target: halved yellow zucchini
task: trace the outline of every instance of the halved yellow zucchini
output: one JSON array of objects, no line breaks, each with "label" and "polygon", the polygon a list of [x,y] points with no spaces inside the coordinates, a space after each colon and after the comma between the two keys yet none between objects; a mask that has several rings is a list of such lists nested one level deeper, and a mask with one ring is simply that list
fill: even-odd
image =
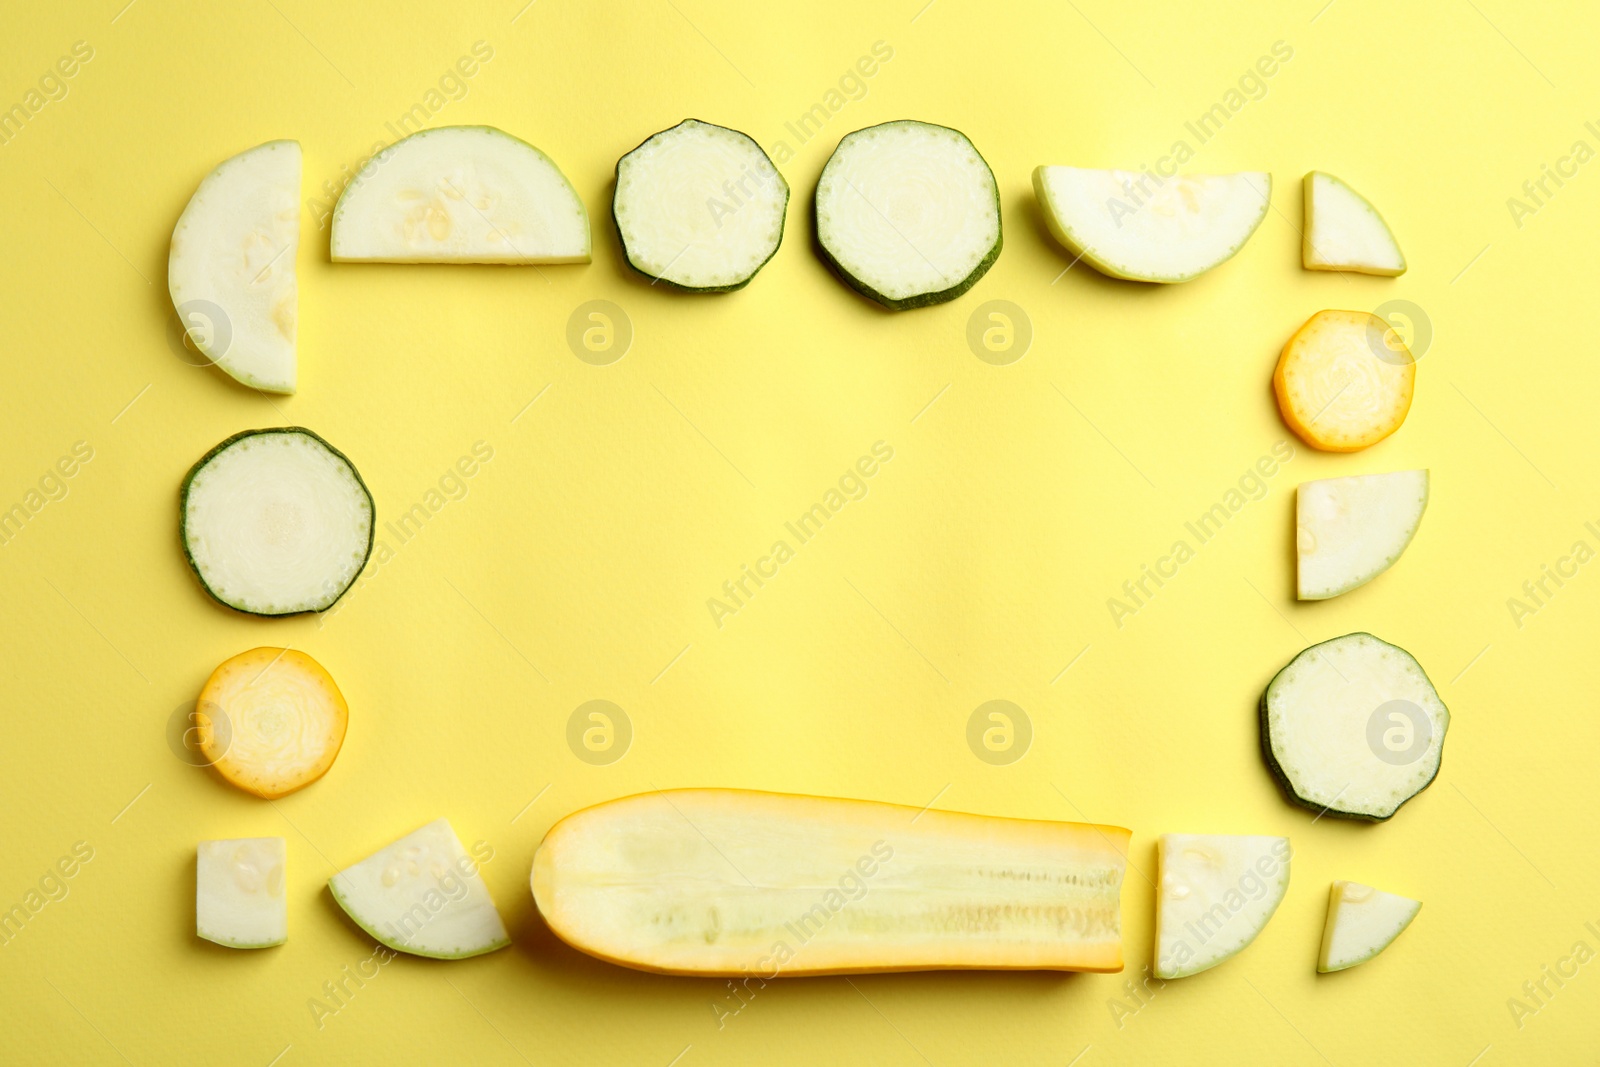
[{"label": "halved yellow zucchini", "polygon": [[1123,967],[1119,901],[1130,831],[1118,827],[986,817],[871,802],[724,789],[685,789],[636,795],[586,808],[556,823],[535,853],[531,882],[538,909],[557,936],[582,952],[625,966],[657,973],[762,977],[937,969],[1042,969],[1115,972]]},{"label": "halved yellow zucchini", "polygon": [[330,674],[312,657],[291,649],[260,647],[233,657],[217,667],[204,687],[197,702],[197,716],[209,726],[202,733],[199,746],[208,761],[230,783],[247,792],[273,800],[315,782],[331,767],[343,743],[348,717],[347,704]]}]

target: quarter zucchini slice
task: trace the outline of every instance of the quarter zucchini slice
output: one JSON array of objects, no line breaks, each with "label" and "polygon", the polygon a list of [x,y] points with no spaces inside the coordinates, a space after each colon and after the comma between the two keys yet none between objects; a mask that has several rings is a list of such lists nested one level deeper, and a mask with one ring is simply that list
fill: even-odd
[{"label": "quarter zucchini slice", "polygon": [[441,818],[417,830],[334,876],[328,884],[334,899],[363,930],[389,948],[419,956],[441,959],[461,959],[494,951],[511,943],[508,934],[472,856],[464,849],[447,820]]},{"label": "quarter zucchini slice", "polygon": [[1254,941],[1280,905],[1289,884],[1292,850],[1287,837],[1166,834],[1159,840],[1155,975],[1163,980],[1186,977],[1210,968],[1237,954]]},{"label": "quarter zucchini slice", "polygon": [[1329,599],[1371,581],[1398,561],[1418,530],[1429,499],[1429,474],[1426,469],[1318,480],[1299,484],[1297,495],[1297,564],[1298,600]]},{"label": "quarter zucchini slice", "polygon": [[287,941],[287,914],[285,888],[286,851],[284,838],[278,837],[201,841],[197,848],[196,881],[196,932],[199,937],[230,948],[251,949],[277,946]]},{"label": "quarter zucchini slice", "polygon": [[581,200],[558,166],[540,150],[498,129],[486,126],[451,126],[420,131],[383,150],[350,181],[336,206],[332,222],[331,259],[337,262],[547,264],[589,262],[591,250],[588,216]]},{"label": "quarter zucchini slice", "polygon": [[299,195],[302,161],[301,145],[291,140],[270,141],[226,160],[202,181],[177,222],[171,239],[168,270],[169,292],[189,339],[202,354],[241,383],[270,393],[294,393],[297,380],[296,346],[297,306],[296,260],[299,236]]},{"label": "quarter zucchini slice", "polygon": [[1421,902],[1386,892],[1356,882],[1336,881],[1331,886],[1330,900],[1317,969],[1324,973],[1346,969],[1370,960],[1387,948],[1413,921],[1422,907]]},{"label": "quarter zucchini slice", "polygon": [[683,789],[632,796],[579,811],[555,824],[537,849],[531,879],[535,902],[553,931],[569,945],[603,960],[647,971],[693,975],[800,975],[963,968],[1119,971],[1123,965],[1119,901],[1130,831],[1118,827],[995,818],[870,802],[721,789]]},{"label": "quarter zucchini slice", "polygon": [[1422,668],[1408,652],[1367,633],[1353,633],[1308,647],[1279,671],[1266,688],[1259,705],[1263,753],[1269,769],[1291,800],[1320,814],[1372,821],[1385,820],[1433,781],[1439,770],[1449,713]]},{"label": "quarter zucchini slice", "polygon": [[1351,271],[1383,276],[1398,276],[1407,270],[1406,260],[1391,230],[1373,205],[1349,185],[1333,175],[1313,170],[1304,176],[1304,196],[1303,266],[1309,270]]},{"label": "quarter zucchini slice", "polygon": [[230,658],[214,671],[197,700],[197,712],[208,728],[202,731],[199,747],[208,762],[232,785],[268,800],[281,797],[317,781],[330,769],[341,748],[348,722],[348,706],[331,676],[310,655],[291,649],[260,647]]},{"label": "quarter zucchini slice", "polygon": [[300,426],[244,431],[221,442],[198,461],[183,481],[180,502],[181,538],[188,561],[205,590],[220,603],[245,613],[273,616],[325,610],[338,600],[361,572],[373,544],[374,507],[371,495],[356,469],[344,455],[315,433]]},{"label": "quarter zucchini slice", "polygon": [[1190,280],[1234,257],[1258,228],[1271,202],[1271,175],[1264,172],[1160,177],[1151,173],[1041,165],[1033,174],[1034,189],[1048,228],[1057,240],[1104,275],[1144,282],[1178,283]]},{"label": "quarter zucchini slice", "polygon": [[1322,451],[1353,452],[1367,448],[1395,432],[1405,420],[1412,401],[1416,361],[1392,328],[1379,316],[1359,311],[1323,310],[1310,317],[1285,345],[1273,377],[1274,391],[1285,423],[1308,444]]},{"label": "quarter zucchini slice", "polygon": [[782,240],[789,186],[758,144],[744,133],[689,118],[678,125],[653,135],[618,161],[612,212],[629,265],[641,273],[683,291],[728,292],[745,286],[777,250]]},{"label": "quarter zucchini slice", "polygon": [[959,131],[925,122],[901,119],[846,134],[824,167],[814,197],[816,235],[823,256],[849,286],[894,311],[951,301],[970,289],[998,259],[1002,245],[1001,213],[996,182],[990,168],[969,139]]}]

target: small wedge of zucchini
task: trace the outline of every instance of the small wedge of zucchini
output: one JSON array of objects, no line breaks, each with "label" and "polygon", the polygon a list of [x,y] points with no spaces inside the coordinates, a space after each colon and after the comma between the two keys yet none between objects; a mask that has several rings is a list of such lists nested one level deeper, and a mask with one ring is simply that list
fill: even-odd
[{"label": "small wedge of zucchini", "polygon": [[1290,880],[1292,852],[1288,838],[1263,836],[1163,834],[1158,845],[1158,887],[1154,976],[1164,979],[1185,978],[1215,966],[1247,948],[1264,929],[1284,897]]},{"label": "small wedge of zucchini", "polygon": [[916,308],[953,300],[972,287],[998,259],[1002,245],[1001,213],[996,182],[990,168],[969,139],[957,130],[924,122],[903,119],[855,131],[842,139],[822,171],[814,199],[816,234],[822,254],[844,281],[865,296],[895,311]]},{"label": "small wedge of zucchini", "polygon": [[621,965],[659,973],[764,976],[965,968],[1118,971],[1122,965],[1120,898],[1130,831],[1115,827],[995,818],[869,802],[724,789],[680,789],[628,797],[579,811],[552,827],[535,855],[531,884],[539,910],[556,934],[577,949]]},{"label": "small wedge of zucchini", "polygon": [[245,613],[275,616],[325,610],[338,600],[360,574],[373,545],[374,509],[371,494],[348,458],[312,431],[297,426],[240,432],[217,445],[196,463],[183,481],[180,498],[180,531],[185,554],[203,588],[218,602]]},{"label": "small wedge of zucchini", "polygon": [[1324,973],[1346,969],[1368,961],[1384,951],[1410,924],[1421,910],[1421,902],[1358,883],[1340,880],[1332,883],[1329,905],[1317,969]]}]

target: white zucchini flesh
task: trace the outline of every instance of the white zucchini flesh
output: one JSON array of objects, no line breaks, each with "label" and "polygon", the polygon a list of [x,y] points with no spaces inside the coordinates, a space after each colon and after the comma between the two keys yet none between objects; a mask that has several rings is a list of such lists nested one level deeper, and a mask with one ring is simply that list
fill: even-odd
[{"label": "white zucchini flesh", "polygon": [[1270,205],[1271,175],[1260,172],[1162,177],[1148,172],[1086,169],[1066,166],[1039,166],[1033,173],[1034,189],[1048,227],[1055,238],[1102,273],[1127,280],[1169,283],[1188,281],[1232,258],[1256,231]]},{"label": "white zucchini flesh", "polygon": [[332,877],[329,890],[346,913],[366,932],[389,948],[415,955],[443,959],[460,959],[496,950],[510,943],[509,935],[476,866],[445,818],[424,826]]},{"label": "white zucchini flesh", "polygon": [[1449,713],[1420,665],[1407,651],[1366,633],[1354,633],[1317,644],[1300,653],[1272,679],[1261,700],[1263,742],[1269,767],[1294,801],[1319,813],[1370,820],[1386,819],[1433,781],[1439,769]]},{"label": "white zucchini flesh", "polygon": [[1350,271],[1385,276],[1398,276],[1407,270],[1405,258],[1390,228],[1373,205],[1341,179],[1323,172],[1311,171],[1304,178],[1303,266],[1310,270]]},{"label": "white zucchini flesh", "polygon": [[815,217],[818,241],[826,257],[854,289],[894,310],[916,307],[952,300],[974,285],[997,259],[1002,241],[1000,205],[994,175],[971,141],[958,130],[906,119],[851,132],[842,139],[824,168],[815,193]]},{"label": "white zucchini flesh", "polygon": [[592,249],[586,208],[568,180],[547,154],[500,130],[485,126],[454,126],[420,131],[379,152],[348,184],[333,212],[330,257],[336,262],[548,264],[589,262]]},{"label": "white zucchini flesh", "polygon": [[643,274],[689,290],[728,291],[746,285],[777,250],[782,239],[789,192],[787,183],[758,144],[744,133],[691,119],[652,136],[618,161],[612,213],[629,263]]},{"label": "white zucchini flesh", "polygon": [[1320,973],[1345,969],[1370,960],[1387,948],[1410,924],[1420,911],[1422,902],[1385,892],[1356,882],[1336,881],[1332,884],[1329,906],[1317,968]]},{"label": "white zucchini flesh", "polygon": [[196,932],[199,937],[230,948],[262,948],[283,944],[287,939],[287,913],[285,889],[286,854],[285,841],[280,837],[201,841],[197,848],[196,885]]},{"label": "white zucchini flesh", "polygon": [[184,483],[180,510],[183,542],[188,559],[205,589],[221,603],[251,614],[280,615],[323,610],[332,605],[358,576],[372,547],[374,502],[349,459],[307,429],[290,427],[241,433],[219,445],[197,463]]},{"label": "white zucchini flesh", "polygon": [[1429,499],[1429,472],[1425,469],[1301,482],[1297,494],[1297,559],[1298,599],[1305,600],[1327,599],[1349,591],[1372,580],[1397,562],[1412,540],[1420,524]]},{"label": "white zucchini flesh", "polygon": [[1183,978],[1218,965],[1252,943],[1274,914],[1289,885],[1292,851],[1287,837],[1166,834],[1159,841],[1155,976],[1165,979]]},{"label": "white zucchini flesh", "polygon": [[191,340],[203,355],[243,384],[268,392],[294,393],[297,380],[296,341],[297,317],[296,257],[299,239],[299,198],[302,156],[298,142],[283,140],[264,143],[225,161],[203,180],[180,217],[172,235],[168,268],[169,292]]}]

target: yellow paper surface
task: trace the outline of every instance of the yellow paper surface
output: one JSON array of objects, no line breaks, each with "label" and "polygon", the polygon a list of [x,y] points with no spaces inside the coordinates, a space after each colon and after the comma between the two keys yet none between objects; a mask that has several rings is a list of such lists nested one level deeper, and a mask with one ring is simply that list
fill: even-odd
[{"label": "yellow paper surface", "polygon": [[[0,41],[0,105],[25,107],[0,147],[0,287],[7,311],[0,507],[40,505],[0,549],[0,662],[8,693],[0,766],[0,905],[28,915],[0,951],[1,1059],[16,1063],[681,1063],[1577,1063],[1592,1052],[1600,979],[1596,859],[1584,836],[1597,800],[1594,633],[1600,614],[1600,497],[1594,486],[1596,363],[1584,317],[1595,292],[1600,195],[1593,12],[1581,4],[1109,4],[822,3],[787,9],[696,0],[421,4],[112,2],[18,7]],[[1151,950],[1153,887],[1128,874],[1124,975],[918,974],[780,981],[738,1001],[722,981],[652,977],[595,962],[557,943],[536,916],[526,878],[539,837],[563,813],[631,792],[688,785],[752,787],[1132,827],[1134,864],[1150,875],[1162,831],[1287,834],[1296,847],[1289,897],[1252,948],[1216,970],[1131,997]],[[315,210],[302,217],[299,394],[266,398],[182,357],[164,277],[169,233],[196,184],[224,157],[271,138],[302,142],[305,199],[322,200],[409,114],[412,122],[496,124],[549,152],[585,199],[595,239],[592,265],[535,268],[332,266]],[[385,560],[326,618],[250,619],[207,600],[177,547],[177,487],[193,460],[238,429],[288,424],[311,426],[352,458],[375,493]],[[872,123],[909,116],[962,128],[995,170],[1004,207],[1004,254],[970,294],[940,307],[891,316],[843,287],[811,249],[809,196],[838,137]],[[1355,824],[1289,807],[1261,765],[1254,709],[1263,684],[1304,645],[1367,629],[1414,652],[1454,713],[1440,779],[1385,826]],[[776,157],[793,191],[784,246],[746,291],[708,298],[648,286],[623,263],[608,211],[617,156],[688,115],[746,130]],[[1038,163],[1155,168],[1183,141],[1191,171],[1271,170],[1274,208],[1239,257],[1189,285],[1160,288],[1112,281],[1073,261],[1045,233],[1029,183]],[[259,644],[303,648],[334,674],[352,709],[345,751],[322,782],[273,804],[243,795],[174,756],[168,730],[219,661]],[[1288,437],[1268,388],[1279,347],[1321,307],[1373,310],[1397,299],[1432,327],[1408,421],[1390,440],[1355,456],[1315,454]],[[516,944],[475,961],[366,963],[374,947],[328,897],[327,876],[440,815],[494,854],[483,870]],[[1303,479],[1430,468],[1434,493],[1418,537],[1390,574],[1331,603],[1292,601],[1292,490]],[[288,845],[289,944],[248,954],[193,937],[194,844],[202,839],[282,835]],[[1302,174],[1337,173],[1385,212],[1412,266],[1399,280],[1305,271],[1299,266]],[[1330,880],[1348,878],[1424,900],[1421,916],[1386,955],[1346,974],[1313,973]],[[1025,356],[1004,366],[978,359],[967,339],[973,313],[992,299],[1021,307],[1033,334]],[[632,333],[622,359],[596,366],[568,347],[569,318],[593,299],[621,307]],[[1032,739],[1021,760],[986,763],[967,744],[973,711],[998,699],[1023,709]],[[597,699],[623,709],[631,736],[620,760],[586,763],[567,742],[574,711]],[[1295,452],[1205,545],[1185,531],[1282,440]],[[875,448],[893,452],[805,544],[785,531]],[[1184,538],[1195,553],[1120,626],[1106,604]],[[783,540],[793,555],[718,619],[707,605]],[[80,441],[93,457],[59,482],[46,476]],[[493,453],[469,480],[450,473],[476,447]]]}]

